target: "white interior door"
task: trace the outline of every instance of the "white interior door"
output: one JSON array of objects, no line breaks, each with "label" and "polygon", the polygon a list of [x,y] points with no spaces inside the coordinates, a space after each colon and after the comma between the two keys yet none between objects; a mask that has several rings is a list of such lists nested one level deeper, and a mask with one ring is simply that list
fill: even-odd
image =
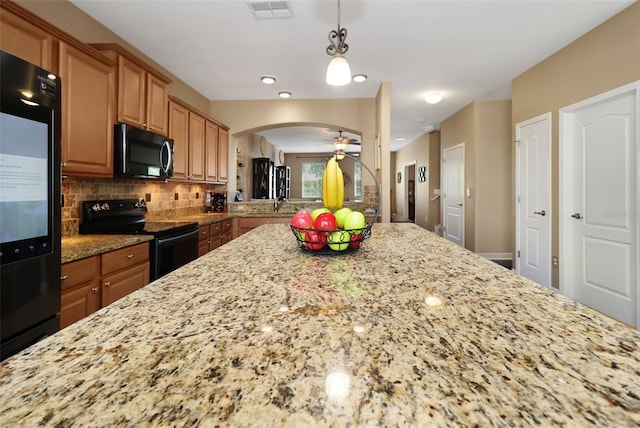
[{"label": "white interior door", "polygon": [[459,245],[464,247],[464,147],[464,143],[452,147],[444,150],[442,163],[443,201],[443,232],[445,238]]},{"label": "white interior door", "polygon": [[551,126],[551,113],[547,114],[516,124],[516,179],[517,183],[516,196],[516,272],[546,287],[551,287],[551,180],[550,157]]},{"label": "white interior door", "polygon": [[638,84],[634,88],[614,91],[595,98],[563,113],[563,138],[560,146],[566,150],[561,159],[562,168],[567,168],[566,180],[561,185],[563,206],[561,210],[563,233],[562,240],[566,262],[563,278],[569,296],[604,313],[637,327],[639,323],[638,276],[638,266],[640,262],[638,255],[638,184],[639,176],[637,158],[639,142],[637,133],[638,119]]}]

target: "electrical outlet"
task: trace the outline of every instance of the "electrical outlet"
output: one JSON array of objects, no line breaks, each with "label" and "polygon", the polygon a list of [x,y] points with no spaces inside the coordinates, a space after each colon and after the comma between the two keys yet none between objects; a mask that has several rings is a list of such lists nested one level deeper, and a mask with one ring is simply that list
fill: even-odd
[{"label": "electrical outlet", "polygon": [[552,259],[552,265],[554,268],[558,268],[559,266],[559,261],[557,256],[553,256]]},{"label": "electrical outlet", "polygon": [[146,202],[150,202],[151,200],[151,195],[150,193],[146,193],[145,196],[145,200]]},{"label": "electrical outlet", "polygon": [[180,194],[176,193],[174,195],[174,200],[178,201],[179,199],[179,195]]}]

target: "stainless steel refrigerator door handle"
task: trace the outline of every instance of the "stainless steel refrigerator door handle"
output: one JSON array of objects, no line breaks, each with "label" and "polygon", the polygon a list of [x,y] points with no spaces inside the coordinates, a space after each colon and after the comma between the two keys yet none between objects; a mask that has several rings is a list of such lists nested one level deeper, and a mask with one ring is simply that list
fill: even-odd
[{"label": "stainless steel refrigerator door handle", "polygon": [[539,214],[537,215],[545,216],[546,214],[545,210],[541,210],[543,211],[537,211],[533,213],[535,214]]}]

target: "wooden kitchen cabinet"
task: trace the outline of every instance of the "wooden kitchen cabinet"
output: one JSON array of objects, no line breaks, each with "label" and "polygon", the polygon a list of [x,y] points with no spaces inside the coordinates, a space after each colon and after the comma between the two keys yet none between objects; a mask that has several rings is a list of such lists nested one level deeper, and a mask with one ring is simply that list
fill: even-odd
[{"label": "wooden kitchen cabinet", "polygon": [[182,180],[186,180],[188,176],[188,145],[189,115],[189,110],[177,102],[169,100],[169,138],[173,139],[174,143],[174,169],[172,179]]},{"label": "wooden kitchen cabinet", "polygon": [[189,162],[189,172],[188,176],[189,180],[196,182],[203,182],[205,179],[205,122],[205,118],[198,114],[193,112],[189,112],[189,130],[188,134]]},{"label": "wooden kitchen cabinet", "polygon": [[209,225],[199,227],[198,244],[198,258],[209,252],[209,247],[210,243],[209,239],[210,235],[210,225]]},{"label": "wooden kitchen cabinet", "polygon": [[145,285],[149,283],[150,273],[150,263],[146,262],[103,277],[102,284],[102,306],[106,306],[127,295],[141,288]]},{"label": "wooden kitchen cabinet", "polygon": [[226,220],[222,220],[221,224],[220,245],[223,245],[229,242],[233,239],[232,233],[233,227],[232,229],[233,221],[230,219]]},{"label": "wooden kitchen cabinet", "polygon": [[237,218],[237,237],[255,228],[264,224],[289,224],[291,219],[290,217],[248,217],[244,218]]},{"label": "wooden kitchen cabinet", "polygon": [[61,128],[62,174],[83,177],[113,177],[113,164],[114,100],[115,74],[113,64],[98,53],[93,54],[65,42],[59,42],[59,74],[62,84],[62,123]]},{"label": "wooden kitchen cabinet", "polygon": [[224,220],[217,221],[205,226],[201,226],[199,230],[200,231],[199,238],[199,257],[204,255],[209,252],[232,240],[232,231],[233,219],[226,219]]},{"label": "wooden kitchen cabinet", "polygon": [[66,327],[100,309],[101,299],[100,270],[100,256],[95,256],[61,265],[61,295],[60,328]]},{"label": "wooden kitchen cabinet", "polygon": [[174,140],[174,173],[172,179],[182,181],[219,183],[228,181],[228,129],[202,113],[197,111],[175,97],[169,96],[169,137]]},{"label": "wooden kitchen cabinet", "polygon": [[168,86],[171,80],[117,44],[109,43],[96,43],[91,45],[117,64],[117,121],[128,124],[166,136],[168,135]]},{"label": "wooden kitchen cabinet", "polygon": [[149,243],[142,243],[61,265],[61,302],[60,321],[61,329],[81,319],[140,288],[149,283],[150,278]]},{"label": "wooden kitchen cabinet", "polygon": [[220,159],[219,150],[219,127],[214,123],[208,120],[207,119],[205,126],[206,126],[205,133],[205,144],[206,160],[205,177],[206,181],[213,182],[218,181],[219,173],[219,163]]},{"label": "wooden kitchen cabinet", "polygon": [[0,3],[0,49],[51,72],[55,72],[53,61],[53,50],[54,38],[51,32],[45,28],[50,26],[40,19],[33,20],[33,16],[11,2],[4,1]]},{"label": "wooden kitchen cabinet", "polygon": [[229,159],[229,134],[227,129],[221,127],[219,128],[218,147],[218,181],[223,182],[228,182],[228,173],[229,169],[228,165]]}]

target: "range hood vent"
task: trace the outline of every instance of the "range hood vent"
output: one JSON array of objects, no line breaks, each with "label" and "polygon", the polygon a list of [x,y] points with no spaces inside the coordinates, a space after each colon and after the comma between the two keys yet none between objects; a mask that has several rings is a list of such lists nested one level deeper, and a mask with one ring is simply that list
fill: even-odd
[{"label": "range hood vent", "polygon": [[264,19],[287,18],[292,17],[293,15],[289,1],[248,1],[248,4],[254,15],[257,19]]}]

